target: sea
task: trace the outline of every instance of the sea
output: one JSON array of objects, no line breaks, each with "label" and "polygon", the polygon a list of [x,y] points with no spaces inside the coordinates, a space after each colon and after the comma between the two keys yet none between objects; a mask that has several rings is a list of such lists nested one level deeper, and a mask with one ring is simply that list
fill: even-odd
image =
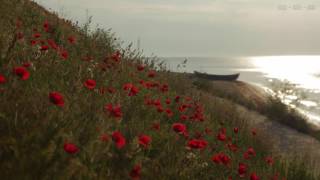
[{"label": "sea", "polygon": [[264,90],[271,94],[279,96],[285,104],[294,108],[307,117],[307,121],[320,129],[320,56],[296,56],[257,56],[247,57],[225,58],[201,57],[165,57],[161,58],[165,64],[166,68],[174,72],[186,72],[191,73],[194,71],[204,72],[210,74],[227,74],[240,73],[239,80],[261,87]]}]

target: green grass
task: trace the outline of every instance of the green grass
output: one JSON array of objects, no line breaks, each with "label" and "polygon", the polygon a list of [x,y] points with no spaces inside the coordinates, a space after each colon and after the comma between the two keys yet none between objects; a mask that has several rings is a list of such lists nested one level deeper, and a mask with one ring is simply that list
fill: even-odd
[{"label": "green grass", "polygon": [[[262,179],[268,179],[277,173],[282,177],[305,179],[316,179],[311,173],[297,162],[274,156],[275,163],[271,166],[265,162],[265,157],[272,156],[267,145],[260,139],[259,134],[254,137],[244,122],[240,122],[232,105],[218,101],[214,97],[192,85],[187,77],[174,74],[160,68],[153,79],[148,76],[149,71],[160,66],[152,59],[144,57],[130,48],[121,49],[112,32],[99,29],[90,33],[87,26],[79,27],[48,12],[33,2],[25,0],[1,0],[0,41],[1,52],[0,73],[8,80],[0,86],[0,179],[130,179],[130,173],[135,165],[141,165],[141,172],[136,172],[143,179],[227,179],[229,176],[239,180],[238,167],[239,162],[245,163],[248,169],[244,179],[249,179],[251,173],[255,172]],[[29,41],[34,40],[35,29],[41,35],[40,39],[47,45],[47,39],[52,39],[70,55],[64,60],[57,51],[51,48],[44,52],[39,50],[39,45],[31,46]],[[30,78],[24,81],[13,73],[13,68],[20,66],[26,62],[33,64],[26,69],[30,72]],[[222,152],[232,158],[227,166],[213,163],[210,158],[215,154]],[[49,100],[49,92],[59,91],[64,97],[64,107],[58,107]],[[195,138],[208,141],[208,146],[201,150],[187,148],[188,141]],[[115,131],[120,131],[127,141],[123,148],[118,149],[110,136]],[[121,105],[122,117],[117,119],[104,108],[109,103]],[[189,139],[173,131],[172,125],[178,122],[186,124]],[[150,100],[160,100],[164,109],[169,109],[174,113],[169,117],[165,112],[159,113],[156,106],[145,104]],[[128,82],[139,88],[139,92],[134,96],[129,96],[123,87]],[[152,140],[147,149],[139,145],[138,137],[142,134],[150,136]],[[192,117],[197,111],[198,116],[204,115],[203,121],[195,120],[180,120],[181,113]],[[72,155],[64,150],[65,143],[72,143],[78,147],[78,151]],[[222,142],[216,139],[221,127],[226,129],[227,142]],[[98,83],[94,90],[87,89],[83,84],[88,79],[93,79]],[[243,155],[249,147],[253,147],[257,154],[249,159],[244,159]],[[116,62],[111,58],[119,49],[121,56],[120,62]],[[230,151],[227,146],[230,142],[238,146],[238,152]],[[50,33],[44,31],[43,24],[46,20],[50,23]],[[144,71],[137,71],[138,64],[147,65]],[[140,84],[141,80],[154,85],[148,88]],[[76,43],[71,45],[67,39],[71,36],[75,37]],[[155,122],[160,124],[160,130],[151,129]],[[183,105],[189,105],[185,112],[180,112],[179,108]],[[24,39],[17,39],[17,33],[23,33]],[[241,130],[236,135],[233,131],[234,126]],[[169,90],[165,91],[162,86],[168,84]],[[21,27],[16,26],[16,20],[21,21]],[[166,98],[172,100],[168,106],[165,102]],[[179,102],[175,102],[176,95],[181,97]],[[114,88],[115,92],[109,93],[109,88]],[[101,138],[102,134],[106,137],[102,142]],[[93,59],[88,62],[82,59]]]}]

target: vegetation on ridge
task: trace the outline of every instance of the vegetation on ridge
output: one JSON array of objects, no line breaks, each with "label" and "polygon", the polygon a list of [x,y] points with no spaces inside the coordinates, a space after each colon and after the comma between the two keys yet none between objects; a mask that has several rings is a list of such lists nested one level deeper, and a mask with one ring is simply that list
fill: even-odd
[{"label": "vegetation on ridge", "polygon": [[268,144],[264,144],[257,129],[247,129],[245,122],[239,122],[233,106],[222,103],[209,94],[195,88],[186,77],[175,76],[147,58],[141,56],[129,48],[122,50],[112,34],[100,29],[90,33],[88,26],[81,28],[68,21],[62,20],[30,1],[24,0],[1,0],[0,41],[1,52],[0,69],[0,178],[5,179],[154,179],[248,179],[254,180],[263,179],[315,179],[300,162],[284,161],[279,157],[273,157],[268,150]]}]

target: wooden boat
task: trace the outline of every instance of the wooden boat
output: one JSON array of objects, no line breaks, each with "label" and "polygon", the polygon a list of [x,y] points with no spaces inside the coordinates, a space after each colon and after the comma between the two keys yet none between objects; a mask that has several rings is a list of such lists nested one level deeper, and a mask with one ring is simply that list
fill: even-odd
[{"label": "wooden boat", "polygon": [[217,75],[213,74],[201,73],[197,71],[194,71],[194,75],[197,77],[210,80],[217,80],[230,81],[234,81],[238,79],[236,78],[238,78],[240,74],[239,73],[227,75]]}]

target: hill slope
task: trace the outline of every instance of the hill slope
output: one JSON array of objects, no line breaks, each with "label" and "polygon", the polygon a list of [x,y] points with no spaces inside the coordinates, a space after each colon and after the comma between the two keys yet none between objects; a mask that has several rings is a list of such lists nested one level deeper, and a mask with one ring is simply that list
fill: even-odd
[{"label": "hill slope", "polygon": [[187,77],[173,74],[167,71],[150,59],[143,57],[129,48],[122,50],[111,32],[99,30],[90,33],[87,26],[80,28],[68,21],[60,19],[36,4],[26,0],[1,0],[0,41],[1,52],[0,71],[0,135],[0,166],[2,179],[167,179],[268,179],[272,178],[305,179],[313,179],[312,175],[298,162],[292,161],[288,162],[278,157],[273,157],[268,148],[259,135],[259,130],[249,129],[244,121],[240,121],[234,105],[215,98],[211,95],[194,87]]}]

